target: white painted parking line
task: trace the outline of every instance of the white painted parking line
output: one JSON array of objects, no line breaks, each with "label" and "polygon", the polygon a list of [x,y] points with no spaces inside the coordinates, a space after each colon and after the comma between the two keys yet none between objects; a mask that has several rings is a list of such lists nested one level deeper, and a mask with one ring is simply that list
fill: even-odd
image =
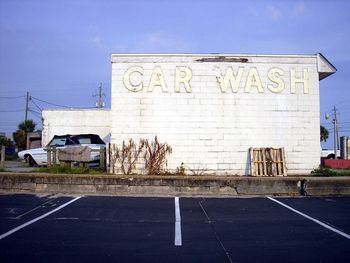
[{"label": "white painted parking line", "polygon": [[65,207],[81,198],[81,196],[80,196],[71,200],[64,204],[49,212],[36,218],[29,221],[11,230],[1,235],[0,236],[0,240],[18,231],[23,228],[28,226],[50,215]]},{"label": "white painted parking line", "polygon": [[175,197],[175,238],[174,245],[177,246],[182,246],[182,241],[181,224],[181,219],[180,210],[179,197]]},{"label": "white painted parking line", "polygon": [[50,199],[49,200],[45,202],[30,210],[14,218],[15,219],[20,219],[24,216],[28,214],[41,208],[47,204],[53,201],[54,200]]},{"label": "white painted parking line", "polygon": [[350,235],[343,232],[324,223],[318,220],[303,213],[281,202],[271,197],[266,197],[269,199],[294,212],[316,223],[344,237],[348,239],[350,239]]}]

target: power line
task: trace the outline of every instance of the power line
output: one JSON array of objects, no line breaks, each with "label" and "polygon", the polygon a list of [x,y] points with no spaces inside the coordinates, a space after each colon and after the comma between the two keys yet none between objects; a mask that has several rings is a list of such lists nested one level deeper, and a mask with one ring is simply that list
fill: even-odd
[{"label": "power line", "polygon": [[26,97],[24,96],[11,96],[13,97],[9,96],[5,97],[7,96],[0,96],[0,99],[17,99]]},{"label": "power line", "polygon": [[17,122],[5,121],[0,121],[0,125],[5,124],[9,124],[14,125],[19,124]]},{"label": "power line", "polygon": [[41,112],[36,111],[32,109],[29,109],[29,112],[36,113],[36,114],[40,114],[41,116]]},{"label": "power line", "polygon": [[43,109],[39,107],[34,100],[31,99],[31,101],[41,112],[42,110]]},{"label": "power line", "polygon": [[348,105],[349,101],[348,99],[344,99],[346,100],[342,100],[337,102],[337,104],[338,108],[340,104],[341,106],[345,104],[346,105]]},{"label": "power line", "polygon": [[51,105],[58,107],[67,108],[76,109],[80,109],[93,108],[95,107],[74,107],[63,105],[58,104],[46,101],[35,97],[31,96],[31,99],[34,99],[41,102]]},{"label": "power line", "polygon": [[37,112],[38,111],[29,110],[29,112],[33,114],[36,118],[41,118],[42,117],[41,113]]},{"label": "power line", "polygon": [[[350,124],[348,123],[338,123],[338,127],[350,127]],[[322,124],[320,125],[323,126],[327,128],[332,128],[335,126],[332,124],[324,124],[326,125]]]},{"label": "power line", "polygon": [[44,103],[55,106],[59,107],[68,108],[73,108],[68,106],[52,103],[32,96],[31,98]]},{"label": "power line", "polygon": [[24,109],[19,109],[17,110],[0,110],[0,112],[7,113],[22,112],[26,110]]}]

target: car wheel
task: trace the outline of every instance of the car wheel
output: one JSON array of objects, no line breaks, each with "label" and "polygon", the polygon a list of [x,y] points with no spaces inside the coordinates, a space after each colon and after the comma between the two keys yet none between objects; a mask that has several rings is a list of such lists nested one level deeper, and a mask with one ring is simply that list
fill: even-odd
[{"label": "car wheel", "polygon": [[28,156],[28,164],[32,167],[36,165],[36,163],[34,159],[33,160],[32,156]]},{"label": "car wheel", "polygon": [[329,154],[327,157],[327,159],[335,159],[335,155],[333,154]]}]

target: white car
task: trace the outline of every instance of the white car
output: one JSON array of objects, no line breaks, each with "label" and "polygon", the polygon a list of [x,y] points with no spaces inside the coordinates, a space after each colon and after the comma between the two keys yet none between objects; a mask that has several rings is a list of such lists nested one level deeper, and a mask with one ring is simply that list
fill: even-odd
[{"label": "white car", "polygon": [[[328,159],[335,159],[335,157],[334,150],[322,149],[321,154],[321,158]],[[337,158],[340,158],[340,150],[337,150]]]},{"label": "white car", "polygon": [[[55,135],[51,141],[50,141],[46,147],[32,149],[21,151],[17,154],[19,158],[26,161],[30,166],[36,166],[34,165],[43,166],[47,165],[47,148],[53,146],[54,146],[60,149],[68,147],[84,146],[88,146],[90,148],[94,150],[99,150],[101,146],[105,147],[105,143],[103,141],[98,135],[94,134],[84,134],[72,135],[66,134],[68,135]],[[99,151],[91,151],[91,162],[99,162],[100,156]]]}]

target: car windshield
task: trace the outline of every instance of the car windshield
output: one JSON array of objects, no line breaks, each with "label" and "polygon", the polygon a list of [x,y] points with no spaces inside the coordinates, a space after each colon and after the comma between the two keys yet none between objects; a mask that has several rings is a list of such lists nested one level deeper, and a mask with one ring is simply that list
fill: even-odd
[{"label": "car windshield", "polygon": [[98,144],[105,144],[103,140],[97,135],[93,134],[80,134],[78,135],[55,135],[54,137],[47,146],[47,147],[54,146],[59,147],[63,147],[69,145],[77,145]]},{"label": "car windshield", "polygon": [[90,134],[86,135],[79,135],[75,136],[78,138],[80,144],[105,144],[98,135]]},{"label": "car windshield", "polygon": [[63,147],[65,145],[66,139],[67,138],[57,137],[55,139],[54,137],[48,145],[49,146]]},{"label": "car windshield", "polygon": [[47,146],[48,147],[52,146],[59,147],[64,147],[66,145],[73,145],[80,144],[78,139],[77,138],[73,136],[68,135],[66,136],[54,136],[54,137]]}]

